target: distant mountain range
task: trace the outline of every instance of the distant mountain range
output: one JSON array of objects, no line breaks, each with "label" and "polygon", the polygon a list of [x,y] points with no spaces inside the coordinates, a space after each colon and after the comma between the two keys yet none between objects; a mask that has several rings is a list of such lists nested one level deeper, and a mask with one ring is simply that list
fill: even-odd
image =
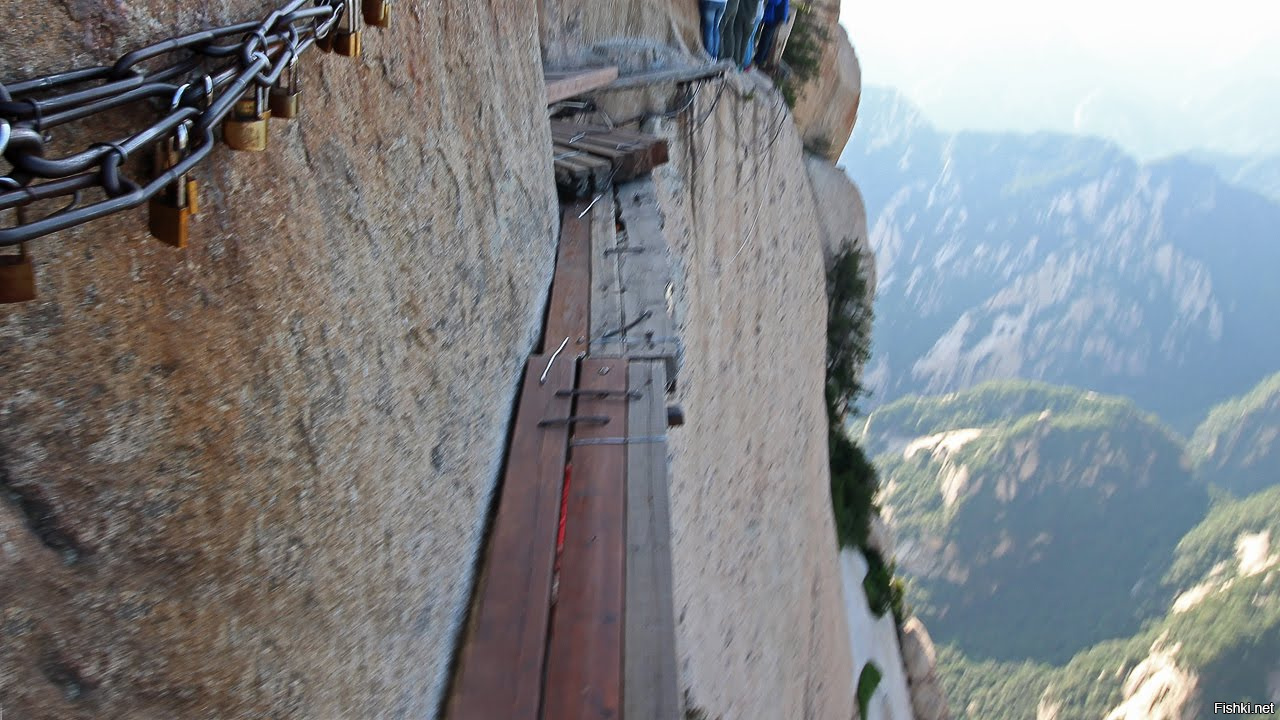
[{"label": "distant mountain range", "polygon": [[[907,395],[954,392],[994,378],[1031,378],[1125,396],[1187,434],[1216,402],[1241,393],[1280,367],[1280,332],[1273,331],[1280,294],[1280,202],[1223,179],[1206,159],[1227,173],[1231,158],[1174,158],[1145,166],[1104,140],[1056,134],[940,133],[901,95],[870,86],[863,91],[859,123],[841,160],[864,193],[880,277],[872,363],[866,375],[871,408]],[[1271,174],[1263,168],[1237,168],[1232,179],[1265,190]]]},{"label": "distant mountain range", "polygon": [[1188,443],[1124,398],[1024,381],[999,381],[947,396],[906,398],[875,411],[857,429],[863,446],[878,452],[884,514],[897,540],[899,564],[908,576],[908,599],[940,644],[940,670],[956,720],[1128,720],[1206,717],[1214,700],[1265,702],[1280,695],[1280,450],[1280,374],[1276,374],[1248,392],[1214,407]]}]

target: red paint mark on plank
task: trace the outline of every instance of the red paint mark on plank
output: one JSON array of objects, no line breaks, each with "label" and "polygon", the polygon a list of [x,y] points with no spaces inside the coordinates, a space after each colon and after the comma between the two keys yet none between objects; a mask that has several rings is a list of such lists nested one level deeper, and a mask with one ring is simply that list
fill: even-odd
[{"label": "red paint mark on plank", "polygon": [[[573,482],[570,490],[558,596],[550,639],[544,717],[550,720],[579,720],[621,717],[624,567],[625,547],[625,444],[573,445]],[[627,403],[616,396],[601,399],[582,395],[575,414],[609,416],[612,420],[606,425],[580,425],[574,430],[573,441],[627,437]],[[627,367],[625,359],[586,359],[582,364],[580,387],[584,390],[608,390],[623,394],[627,388]]]},{"label": "red paint mark on plank", "polygon": [[575,362],[563,353],[548,371],[545,385],[538,382],[551,357],[532,355],[526,368],[513,437],[496,514],[460,657],[447,715],[451,720],[489,720],[501,718],[536,720],[542,697],[542,683],[550,607],[550,595],[568,432],[565,427],[538,427],[539,420],[569,415],[571,398],[555,396],[558,390],[573,388]]}]

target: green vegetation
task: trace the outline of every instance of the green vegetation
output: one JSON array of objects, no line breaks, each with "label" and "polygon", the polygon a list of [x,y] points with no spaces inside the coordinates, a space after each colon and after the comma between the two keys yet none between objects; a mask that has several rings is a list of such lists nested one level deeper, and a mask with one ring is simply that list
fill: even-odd
[{"label": "green vegetation", "polygon": [[1208,578],[1216,564],[1235,556],[1238,539],[1247,534],[1269,532],[1271,541],[1280,544],[1280,485],[1240,500],[1227,499],[1216,504],[1206,518],[1185,535],[1177,545],[1173,562],[1164,579],[1166,585],[1173,588],[1188,588]]},{"label": "green vegetation", "polygon": [[1236,495],[1247,495],[1280,482],[1280,372],[1264,380],[1249,393],[1216,406],[1197,429],[1188,443],[1187,454],[1203,481],[1214,484]]},{"label": "green vegetation", "polygon": [[789,70],[779,81],[779,87],[789,107],[794,108],[807,86],[818,74],[828,41],[828,29],[817,13],[815,4],[811,2],[795,2],[793,6],[795,14],[795,20],[781,60]]},{"label": "green vegetation", "polygon": [[832,503],[840,546],[865,548],[872,516],[876,511],[874,500],[879,487],[875,469],[860,448],[848,436],[845,429],[847,417],[856,411],[856,403],[864,392],[860,382],[861,369],[869,357],[869,338],[873,317],[866,280],[860,266],[861,255],[855,250],[847,249],[836,258],[828,275],[827,289],[829,302],[827,337],[826,400],[829,418],[829,447]]},{"label": "green vegetation", "polygon": [[836,258],[828,275],[828,341],[826,371],[826,399],[829,421],[830,478],[833,513],[840,546],[861,548],[870,565],[863,586],[871,608],[878,616],[892,610],[899,627],[907,618],[904,581],[894,576],[894,565],[885,561],[868,543],[871,520],[878,511],[875,500],[879,485],[875,468],[846,432],[847,420],[864,391],[860,383],[860,371],[869,358],[869,337],[873,317],[866,279],[860,268],[861,255],[855,250],[847,249]]},{"label": "green vegetation", "polygon": [[882,677],[880,669],[873,663],[867,663],[863,668],[860,674],[856,691],[856,695],[860,716],[864,718],[868,717],[867,709],[871,698],[878,687]]},{"label": "green vegetation", "polygon": [[[1124,400],[1032,383],[991,383],[955,396],[906,399],[872,415],[868,437],[898,449],[876,459],[889,491],[881,501],[891,509],[900,542],[932,540],[949,550],[951,576],[935,570],[912,579],[909,597],[939,643],[939,671],[956,720],[1020,720],[1037,715],[1040,706],[1057,708],[1058,720],[1098,720],[1123,702],[1125,678],[1157,650],[1168,654],[1200,689],[1193,703],[1228,697],[1258,702],[1267,700],[1268,673],[1280,664],[1280,565],[1270,565],[1280,553],[1280,485],[1238,499],[1226,494],[1210,505],[1208,490],[1181,461],[1187,451],[1181,438]],[[1233,419],[1254,418],[1255,427],[1276,422],[1255,420],[1267,412],[1276,387],[1273,377],[1257,390],[1216,410],[1204,435],[1231,436]],[[968,427],[983,431],[943,450],[923,446],[907,459],[901,447],[918,435],[930,436]],[[944,498],[940,480],[963,467],[964,490]],[[1203,705],[1187,709],[1188,716],[1205,716]]]},{"label": "green vegetation", "polygon": [[1012,419],[1026,418],[1032,421],[1042,412],[1058,415],[1091,416],[1102,424],[1118,417],[1138,415],[1158,423],[1154,416],[1140,412],[1129,400],[1034,381],[1014,380],[985,382],[962,392],[933,397],[909,396],[878,409],[870,416],[861,438],[874,453],[882,452],[896,440],[907,440],[955,429],[981,427],[1005,423]]},{"label": "green vegetation", "polygon": [[[907,597],[940,642],[951,643],[974,659],[1063,663],[1094,644],[1140,631],[1143,620],[1163,612],[1170,592],[1160,582],[1181,536],[1201,519],[1208,506],[1208,493],[1181,464],[1182,441],[1155,419],[1124,400],[1069,389],[1024,383],[992,383],[960,395],[937,399],[908,399],[885,410],[891,414],[912,406],[922,419],[899,416],[894,421],[896,428],[914,428],[932,441],[876,458],[887,488],[880,502],[893,511],[893,528],[901,543],[925,549],[923,564],[943,563],[912,578]],[[881,416],[878,410],[869,423],[874,433]]]},{"label": "green vegetation", "polygon": [[882,616],[887,612],[892,611],[897,625],[901,627],[909,615],[905,601],[906,589],[905,582],[899,577],[895,576],[896,564],[886,562],[878,551],[869,548],[864,551],[868,564],[868,571],[863,581],[864,590],[871,610],[878,616]]}]

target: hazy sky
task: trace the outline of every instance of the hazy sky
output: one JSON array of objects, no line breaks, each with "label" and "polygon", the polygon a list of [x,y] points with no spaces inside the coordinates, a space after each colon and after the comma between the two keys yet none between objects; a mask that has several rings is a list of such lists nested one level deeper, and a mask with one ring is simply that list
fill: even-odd
[{"label": "hazy sky", "polygon": [[1033,0],[843,0],[842,19],[862,62],[864,83],[897,87],[918,103],[935,122],[950,129],[1050,129],[1104,132],[1123,123],[1135,126],[1112,134],[1139,133],[1133,144],[1142,145],[1141,128],[1157,125],[1151,132],[1168,137],[1139,152],[1151,153],[1179,145],[1225,149],[1280,148],[1280,0],[1167,0],[1078,0],[1052,3]]}]

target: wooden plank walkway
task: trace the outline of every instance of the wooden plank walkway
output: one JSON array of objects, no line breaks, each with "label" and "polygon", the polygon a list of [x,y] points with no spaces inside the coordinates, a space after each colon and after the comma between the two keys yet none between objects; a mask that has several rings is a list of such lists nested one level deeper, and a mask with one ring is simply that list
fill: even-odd
[{"label": "wooden plank walkway", "polygon": [[544,71],[548,105],[606,87],[618,78],[619,72],[616,66],[572,70]]},{"label": "wooden plank walkway", "polygon": [[554,273],[543,345],[543,353],[553,353],[567,340],[564,350],[566,357],[575,358],[589,350],[590,325],[589,306],[591,275],[591,237],[593,218],[588,211],[589,205],[585,200],[564,205],[562,209],[561,231],[556,268]]},{"label": "wooden plank walkway", "polygon": [[648,173],[669,160],[669,151],[666,140],[629,130],[617,130],[595,126],[587,126],[560,120],[552,120],[553,160],[557,185],[571,197],[582,197],[590,194],[607,192],[612,183],[623,182]]},{"label": "wooden plank walkway", "polygon": [[621,717],[624,559],[626,447],[617,441],[626,438],[627,414],[627,364],[619,359],[587,359],[582,362],[580,390],[606,391],[612,397],[579,396],[576,415],[608,417],[607,424],[576,424],[572,437],[572,473],[557,603],[549,642],[544,713],[548,720],[612,719]]},{"label": "wooden plank walkway", "polygon": [[592,355],[610,354],[606,350],[617,348],[605,342],[609,333],[619,333],[622,326],[621,288],[618,272],[618,262],[614,197],[611,191],[604,194],[597,203],[592,222],[590,328]]},{"label": "wooden plank walkway", "polygon": [[665,435],[667,431],[665,362],[659,361],[630,361],[627,382],[633,394],[628,413],[627,480],[627,537],[624,660],[624,718],[677,718],[680,714],[674,620],[670,512]]},{"label": "wooden plank walkway", "polygon": [[633,359],[662,359],[667,363],[666,372],[669,379],[675,379],[679,371],[680,346],[676,338],[676,324],[668,296],[672,281],[671,264],[655,184],[650,176],[617,186],[617,198],[622,224],[625,230],[625,244],[620,242],[618,250],[624,332],[624,353]]},{"label": "wooden plank walkway", "polygon": [[[593,198],[562,205],[561,231],[541,353],[529,358],[497,506],[445,710],[450,720],[678,719],[680,706],[674,618],[669,489],[666,464],[667,386],[677,369],[680,349],[669,301],[671,268],[656,188],[647,175],[615,189],[610,185]],[[608,163],[631,162],[645,145],[635,142],[638,132],[601,133],[559,138],[602,153]],[[564,545],[557,559],[556,539],[563,522]],[[658,156],[650,144],[646,163]],[[612,149],[602,137],[620,141]]]},{"label": "wooden plank walkway", "polygon": [[575,363],[561,355],[548,369],[550,355],[531,355],[526,367],[514,431],[496,513],[460,657],[447,715],[455,720],[490,720],[494,718],[537,719],[541,700],[553,565],[569,429],[539,424],[548,417],[567,417],[571,409],[570,398],[558,396],[556,391],[574,387]]}]

